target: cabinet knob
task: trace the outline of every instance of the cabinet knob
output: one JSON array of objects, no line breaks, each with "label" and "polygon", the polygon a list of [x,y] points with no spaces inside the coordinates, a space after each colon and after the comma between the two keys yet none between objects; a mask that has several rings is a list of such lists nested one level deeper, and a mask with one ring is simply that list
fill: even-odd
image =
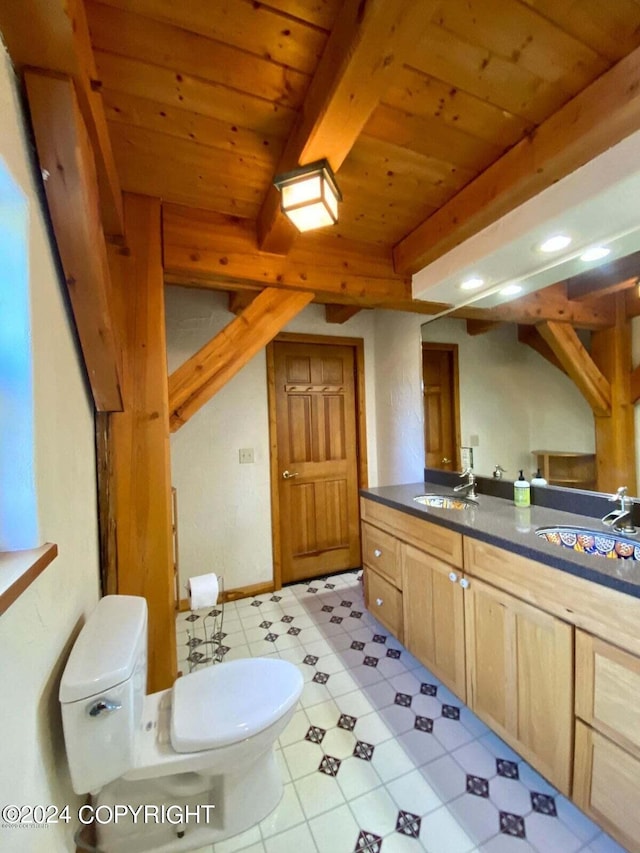
[{"label": "cabinet knob", "polygon": [[379,557],[382,555],[382,551],[379,549],[375,549],[374,552],[374,556],[378,558]]},{"label": "cabinet knob", "polygon": [[461,578],[459,582],[461,587],[466,590],[470,585],[469,580],[465,578]]},{"label": "cabinet knob", "polygon": [[456,573],[454,572],[450,572],[449,575],[449,579],[450,581],[455,583],[458,579],[458,577]]},{"label": "cabinet knob", "polygon": [[380,598],[377,598],[376,601],[376,605],[378,606],[382,606],[383,602],[384,601]]}]

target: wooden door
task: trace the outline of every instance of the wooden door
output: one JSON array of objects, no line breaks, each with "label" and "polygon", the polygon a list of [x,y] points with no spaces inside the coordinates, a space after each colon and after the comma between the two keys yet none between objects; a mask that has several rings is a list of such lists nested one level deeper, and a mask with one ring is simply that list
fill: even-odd
[{"label": "wooden door", "polygon": [[466,656],[467,660],[467,701],[472,709],[546,778],[568,796],[571,776],[571,746],[573,738],[573,628],[559,619],[474,578],[469,578],[469,586],[465,591]]},{"label": "wooden door", "polygon": [[273,346],[275,394],[277,459],[282,576],[284,583],[360,566],[360,543],[358,501],[358,475],[356,425],[355,354],[352,346],[275,341]]},{"label": "wooden door", "polygon": [[425,447],[425,467],[447,470],[458,470],[459,438],[457,355],[457,345],[422,344]]},{"label": "wooden door", "polygon": [[465,675],[464,591],[459,583],[461,572],[446,563],[422,551],[403,543],[401,549],[404,619],[404,642],[408,650],[427,667],[464,702],[466,698]]}]

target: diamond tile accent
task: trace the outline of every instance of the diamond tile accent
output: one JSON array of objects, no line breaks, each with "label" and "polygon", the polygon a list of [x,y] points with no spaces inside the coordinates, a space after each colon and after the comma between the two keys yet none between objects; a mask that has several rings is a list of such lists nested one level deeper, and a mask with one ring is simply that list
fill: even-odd
[{"label": "diamond tile accent", "polygon": [[307,590],[308,593],[314,594],[318,592],[318,588],[313,587],[309,587]]},{"label": "diamond tile accent", "polygon": [[388,638],[384,635],[374,634],[373,638],[373,642],[382,644],[386,643],[387,639]]},{"label": "diamond tile accent", "polygon": [[230,651],[230,647],[222,645],[217,648],[215,654],[215,658],[218,662],[222,661],[225,655]]},{"label": "diamond tile accent", "polygon": [[327,775],[335,777],[338,773],[341,764],[341,760],[329,755],[324,755],[318,768],[319,771]]},{"label": "diamond tile accent", "polygon": [[357,718],[346,714],[341,714],[337,724],[338,727],[349,731],[353,730],[357,721]]},{"label": "diamond tile accent", "polygon": [[361,741],[357,741],[354,750],[353,755],[358,758],[367,761],[371,761],[372,759],[375,747],[371,744]]},{"label": "diamond tile accent", "polygon": [[341,600],[341,606],[347,608],[348,608],[352,607],[353,603],[352,601],[343,600],[342,602]]},{"label": "diamond tile accent", "polygon": [[417,715],[415,721],[414,728],[422,732],[429,733],[433,733],[433,719]]},{"label": "diamond tile accent", "polygon": [[533,811],[542,814],[557,817],[557,813],[554,796],[552,796],[537,792],[531,791],[531,800]]},{"label": "diamond tile accent", "polygon": [[281,621],[285,623],[289,623],[293,621],[294,617],[285,615],[285,616],[282,617]]},{"label": "diamond tile accent", "polygon": [[422,695],[437,696],[437,685],[426,683],[421,684],[420,692]]},{"label": "diamond tile accent", "polygon": [[386,657],[393,659],[397,659],[396,660],[400,658],[401,654],[400,650],[391,648],[389,648],[386,652]]},{"label": "diamond tile accent", "polygon": [[330,675],[326,673],[320,672],[316,672],[312,680],[313,682],[321,684],[326,684],[330,677]]},{"label": "diamond tile accent", "polygon": [[349,615],[354,618],[360,619],[362,616],[363,615],[362,612],[358,611],[351,611]]},{"label": "diamond tile accent", "polygon": [[460,710],[458,707],[449,705],[447,704],[443,704],[442,709],[442,716],[448,719],[456,720],[460,720]]},{"label": "diamond tile accent", "polygon": [[514,814],[500,811],[499,815],[500,821],[500,832],[504,834],[522,839],[526,838],[525,825],[524,817]]},{"label": "diamond tile accent", "polygon": [[375,657],[369,656],[365,656],[363,663],[366,666],[373,667],[377,667],[377,666],[379,659]]},{"label": "diamond tile accent", "polygon": [[186,617],[186,621],[194,622],[200,618],[200,616],[194,613],[193,613]]},{"label": "diamond tile accent", "polygon": [[486,798],[489,798],[489,781],[484,778],[468,774],[466,775],[466,792],[475,796]]},{"label": "diamond tile accent", "polygon": [[203,653],[192,651],[187,658],[188,662],[196,664],[201,662],[205,659],[205,655]]},{"label": "diamond tile accent", "polygon": [[300,628],[295,627],[291,627],[287,632],[287,634],[294,636],[296,636],[300,634],[301,630]]},{"label": "diamond tile accent", "polygon": [[402,693],[396,693],[394,703],[403,707],[411,707],[412,697],[410,694]]},{"label": "diamond tile accent", "polygon": [[258,600],[254,600],[251,604],[251,606],[258,607],[262,606],[263,602]]},{"label": "diamond tile accent", "polygon": [[371,832],[365,830],[361,830],[357,839],[356,844],[354,849],[354,853],[380,853],[382,846],[382,838]]},{"label": "diamond tile accent", "polygon": [[274,633],[269,633],[264,637],[265,641],[271,642],[275,642],[279,635]]},{"label": "diamond tile accent", "polygon": [[365,645],[365,643],[358,641],[353,641],[350,647],[351,649],[360,651],[364,649]]},{"label": "diamond tile accent", "polygon": [[415,838],[419,837],[421,822],[421,818],[417,815],[400,810],[398,813],[396,824],[396,831],[409,837]]},{"label": "diamond tile accent", "polygon": [[194,648],[203,643],[203,640],[199,638],[195,637],[190,637],[186,645],[190,648]]},{"label": "diamond tile accent", "polygon": [[332,616],[330,620],[331,623],[337,624],[341,624],[343,620],[343,617],[337,616]]},{"label": "diamond tile accent", "polygon": [[315,666],[317,663],[319,658],[317,656],[311,655],[306,655],[304,659],[303,658],[303,663],[311,666]]},{"label": "diamond tile accent", "polygon": [[305,736],[305,740],[318,744],[321,743],[326,733],[326,730],[315,726],[311,726],[308,730]]},{"label": "diamond tile accent", "polygon": [[267,629],[271,627],[273,623],[265,620],[261,623],[260,623],[259,627],[263,629]]},{"label": "diamond tile accent", "polygon": [[325,583],[325,588],[329,589],[333,589],[335,588],[335,584],[329,583]]},{"label": "diamond tile accent", "polygon": [[228,635],[225,633],[220,631],[212,635],[212,640],[217,641],[215,642],[220,642]]},{"label": "diamond tile accent", "polygon": [[215,608],[214,609],[210,611],[208,615],[212,617],[214,617],[222,614],[222,610]]},{"label": "diamond tile accent", "polygon": [[517,763],[506,759],[497,758],[496,761],[497,775],[507,778],[518,780],[519,778],[519,772]]},{"label": "diamond tile accent", "polygon": [[282,596],[274,595],[270,598],[270,601],[275,602],[279,602],[281,599],[282,601]]},{"label": "diamond tile accent", "polygon": [[333,612],[334,608],[334,607],[329,605],[325,605],[322,607],[322,611],[325,612]]}]

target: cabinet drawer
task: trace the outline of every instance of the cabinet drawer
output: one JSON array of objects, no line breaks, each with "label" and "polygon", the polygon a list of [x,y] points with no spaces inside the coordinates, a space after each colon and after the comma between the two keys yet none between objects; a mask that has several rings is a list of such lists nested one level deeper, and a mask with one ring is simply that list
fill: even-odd
[{"label": "cabinet drawer", "polygon": [[390,632],[402,642],[403,638],[402,623],[402,595],[399,590],[370,568],[365,568],[365,591],[367,608]]},{"label": "cabinet drawer", "polygon": [[462,535],[450,529],[376,502],[362,498],[361,503],[361,515],[363,519],[394,534],[398,538],[440,558],[458,568],[462,568]]},{"label": "cabinet drawer", "polygon": [[578,720],[576,724],[576,739],[573,799],[582,810],[594,819],[632,853],[640,853],[640,811],[638,807],[638,791],[640,787],[640,761],[598,732]]},{"label": "cabinet drawer", "polygon": [[398,557],[398,542],[393,536],[363,522],[362,527],[362,543],[363,563],[382,575],[397,587],[401,589],[401,580],[400,563]]},{"label": "cabinet drawer", "polygon": [[576,636],[576,693],[575,698],[576,714],[587,723],[600,731],[640,758],[640,658],[609,644],[582,631],[577,631]]}]

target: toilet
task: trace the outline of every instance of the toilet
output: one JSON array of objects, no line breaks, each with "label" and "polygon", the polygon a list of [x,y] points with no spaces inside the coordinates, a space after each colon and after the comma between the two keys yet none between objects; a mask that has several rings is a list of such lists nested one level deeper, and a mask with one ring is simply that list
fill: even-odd
[{"label": "toilet", "polygon": [[101,599],[76,640],[63,673],[59,692],[67,757],[74,791],[79,794],[91,793],[97,828],[98,850],[108,853],[141,853],[145,851],[176,851],[196,849],[244,831],[272,812],[282,796],[283,784],[275,753],[275,743],[293,714],[303,688],[303,677],[295,665],[279,659],[251,658],[217,664],[177,679],[172,688],[145,696],[147,673],[147,604],[140,596],[109,595]]}]

